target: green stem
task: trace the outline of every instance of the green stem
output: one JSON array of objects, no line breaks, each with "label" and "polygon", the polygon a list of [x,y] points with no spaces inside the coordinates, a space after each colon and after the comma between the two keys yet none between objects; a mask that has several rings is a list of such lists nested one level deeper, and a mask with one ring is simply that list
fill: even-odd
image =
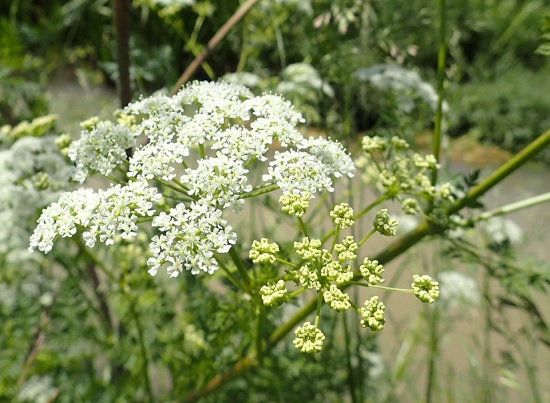
[{"label": "green stem", "polygon": [[474,222],[484,221],[496,216],[504,215],[513,212],[540,204],[550,201],[550,192],[540,195],[536,196],[523,200],[500,207],[487,212],[482,213],[476,217],[475,217],[470,221]]},{"label": "green stem", "polygon": [[170,182],[159,179],[157,179],[158,182],[163,185],[171,189],[180,194],[182,193],[186,196],[192,198],[193,200],[197,200],[197,198],[189,195],[187,194],[188,189],[184,187],[180,187],[176,186]]},{"label": "green stem", "polygon": [[358,244],[359,247],[363,245],[376,231],[375,227],[374,229],[373,227],[372,230],[367,234],[365,236]]},{"label": "green stem", "polygon": [[431,403],[433,400],[433,392],[435,385],[435,378],[436,370],[435,366],[437,357],[439,352],[439,335],[438,331],[439,309],[437,308],[426,313],[429,315],[429,344],[428,373],[426,383],[426,394],[425,398],[427,403]]},{"label": "green stem", "polygon": [[372,151],[369,151],[368,154],[370,155],[371,159],[375,165],[379,173],[380,171],[380,174],[383,170],[381,166],[379,164],[374,155]]},{"label": "green stem", "polygon": [[360,401],[357,395],[358,387],[356,384],[355,377],[356,372],[355,372],[352,360],[351,345],[351,332],[347,319],[347,314],[342,315],[344,331],[345,345],[345,351],[347,371],[347,381],[351,398],[353,403],[357,403]]},{"label": "green stem", "polygon": [[300,266],[293,263],[285,260],[281,258],[277,257],[275,257],[276,261],[280,263],[288,266],[294,268],[292,269],[296,269],[300,268]]},{"label": "green stem", "polygon": [[243,280],[249,295],[253,294],[252,290],[250,286],[251,281],[246,268],[243,263],[237,251],[235,245],[229,250],[229,254],[232,260],[235,264]]},{"label": "green stem", "polygon": [[450,215],[455,213],[479,198],[513,172],[523,165],[550,144],[550,128],[519,152],[513,156],[479,184],[470,190],[466,196],[453,204],[448,213]]},{"label": "green stem", "polygon": [[308,233],[307,228],[301,217],[297,217],[302,231],[305,237],[309,237]]},{"label": "green stem", "polygon": [[374,288],[383,290],[397,292],[409,294],[413,294],[415,290],[411,289],[405,289],[392,287],[377,285],[369,285],[370,288]]},{"label": "green stem", "polygon": [[319,292],[318,290],[317,300],[316,313],[315,322],[314,324],[317,329],[318,325],[320,318],[320,313],[323,300],[323,295],[321,289]]},{"label": "green stem", "polygon": [[336,227],[334,233],[334,235],[331,247],[330,250],[331,255],[334,250],[334,248],[338,239],[339,232],[339,228]]},{"label": "green stem", "polygon": [[243,292],[248,294],[249,292],[246,288],[237,278],[234,274],[229,271],[229,270],[217,256],[216,255],[216,260],[221,269],[224,271],[231,282],[235,287],[239,289]]},{"label": "green stem", "polygon": [[[437,90],[438,96],[436,108],[436,112],[434,122],[434,130],[432,140],[432,152],[439,163],[440,157],[440,153],[442,133],[443,104],[444,98],[445,65],[446,61],[446,0],[439,0],[440,19],[439,36],[438,67],[438,75]],[[432,183],[434,187],[437,182],[438,170],[432,170]]]},{"label": "green stem", "polygon": [[138,304],[136,300],[129,293],[123,292],[128,297],[130,301],[130,305],[134,321],[138,332],[138,336],[142,358],[144,362],[143,367],[143,373],[145,386],[148,398],[151,402],[155,401],[151,386],[151,383],[148,371],[149,363],[149,359],[147,349],[145,343],[143,332],[143,327],[141,323],[140,317],[137,311],[136,307]]},{"label": "green stem", "polygon": [[288,294],[288,298],[290,299],[298,295],[308,289],[305,287],[303,287],[299,289],[292,292],[293,293]]},{"label": "green stem", "polygon": [[354,216],[354,220],[356,220],[361,217],[367,213],[375,207],[380,204],[387,199],[388,196],[386,192],[377,199],[372,203],[363,209]]},{"label": "green stem", "polygon": [[270,185],[269,187],[263,186],[259,187],[255,189],[250,192],[240,195],[239,199],[243,199],[250,198],[264,194],[266,194],[276,190],[279,189],[279,185]]}]

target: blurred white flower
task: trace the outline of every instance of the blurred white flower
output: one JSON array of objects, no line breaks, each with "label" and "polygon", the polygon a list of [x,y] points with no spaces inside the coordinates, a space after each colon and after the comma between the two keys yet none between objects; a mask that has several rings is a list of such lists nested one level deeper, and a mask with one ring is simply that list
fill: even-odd
[{"label": "blurred white flower", "polygon": [[483,223],[482,227],[485,233],[488,235],[491,242],[499,244],[508,241],[512,244],[519,244],[523,238],[523,231],[515,222],[510,219],[501,217],[493,217]]},{"label": "blurred white flower", "polygon": [[439,302],[445,305],[452,309],[459,307],[479,304],[480,300],[480,296],[477,285],[474,279],[457,271],[446,271],[439,274],[437,277],[439,283],[440,295]]}]

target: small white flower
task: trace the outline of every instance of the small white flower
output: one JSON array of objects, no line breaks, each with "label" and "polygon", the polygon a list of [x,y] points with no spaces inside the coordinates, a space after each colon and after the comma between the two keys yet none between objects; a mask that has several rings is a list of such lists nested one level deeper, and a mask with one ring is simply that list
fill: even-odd
[{"label": "small white flower", "polygon": [[515,222],[509,219],[500,217],[493,217],[484,223],[482,227],[493,243],[502,243],[508,240],[512,244],[517,244],[521,242],[523,238],[523,231]]},{"label": "small white flower", "polygon": [[244,168],[242,161],[231,159],[225,155],[219,154],[216,158],[199,159],[197,169],[186,169],[185,174],[180,178],[181,182],[189,188],[188,195],[200,197],[204,201],[211,203],[215,206],[224,209],[230,206],[235,212],[241,208],[243,201],[239,200],[239,196],[244,193],[251,191],[253,187],[248,182],[247,174],[248,170]]},{"label": "small white flower", "polygon": [[161,266],[166,266],[169,277],[176,277],[185,270],[189,271],[193,274],[197,274],[203,271],[211,274],[219,268],[213,253],[227,253],[236,240],[236,235],[225,220],[221,218],[222,212],[203,202],[193,203],[188,208],[182,203],[171,209],[169,214],[159,215],[153,221],[153,226],[166,230],[162,235],[153,237],[149,247],[153,254],[147,263],[150,267],[149,273],[154,276]]},{"label": "small white flower", "polygon": [[304,195],[307,193],[313,194],[321,190],[325,189],[329,191],[333,191],[332,182],[326,166],[321,163],[318,158],[304,151],[290,150],[291,151],[281,152],[276,151],[272,162],[270,162],[267,174],[263,175],[262,180],[265,182],[275,182],[284,193],[288,193]]},{"label": "small white flower", "polygon": [[53,203],[43,210],[35,230],[30,239],[30,245],[29,250],[33,250],[37,248],[42,252],[47,253],[52,249],[54,241],[58,236],[65,237],[71,237],[77,232],[77,226],[87,226],[94,210],[99,202],[99,196],[90,189],[81,188],[75,191],[62,194],[58,202]]},{"label": "small white flower", "polygon": [[327,172],[331,175],[337,178],[345,176],[353,177],[356,169],[350,155],[345,150],[341,143],[334,142],[323,138],[316,138],[310,137],[307,143],[310,153],[316,156],[327,168]]},{"label": "small white flower", "polygon": [[446,271],[438,274],[438,279],[441,298],[440,296],[441,303],[448,305],[452,309],[462,306],[475,305],[479,304],[480,300],[480,296],[476,282],[474,279],[459,272],[455,271]]},{"label": "small white flower", "polygon": [[71,143],[68,152],[69,158],[76,163],[76,171],[74,175],[74,179],[82,183],[90,173],[97,172],[107,175],[117,166],[121,163],[126,160],[126,149],[134,146],[137,134],[126,127],[109,122],[99,122],[90,130],[84,130],[81,135],[80,139]]},{"label": "small white flower", "polygon": [[181,144],[168,141],[162,142],[150,143],[136,150],[130,162],[130,166],[128,174],[131,178],[140,176],[147,179],[159,178],[166,181],[172,180],[176,175],[175,164],[181,164],[184,157],[189,156],[189,148]]}]

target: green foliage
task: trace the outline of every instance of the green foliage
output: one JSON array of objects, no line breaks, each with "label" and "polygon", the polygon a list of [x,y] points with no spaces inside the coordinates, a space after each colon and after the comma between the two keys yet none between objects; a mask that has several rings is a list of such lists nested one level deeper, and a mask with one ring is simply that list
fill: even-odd
[{"label": "green foliage", "polygon": [[[453,119],[456,123],[450,129],[460,133],[467,129],[472,130],[480,140],[496,145],[511,152],[517,152],[537,137],[550,126],[550,99],[547,92],[550,87],[550,76],[547,68],[537,73],[533,73],[523,70],[513,70],[493,81],[472,83],[458,88],[452,94],[454,101],[451,103],[455,112]],[[550,163],[550,150],[544,150],[538,158]]]},{"label": "green foliage", "polygon": [[47,112],[47,102],[43,93],[44,89],[45,74],[42,70],[42,61],[26,53],[25,49],[15,25],[6,18],[0,18],[0,127],[6,124],[14,125],[23,120],[30,120]]},{"label": "green foliage", "polygon": [[541,39],[541,43],[535,52],[544,56],[550,56],[550,13],[544,16]]}]

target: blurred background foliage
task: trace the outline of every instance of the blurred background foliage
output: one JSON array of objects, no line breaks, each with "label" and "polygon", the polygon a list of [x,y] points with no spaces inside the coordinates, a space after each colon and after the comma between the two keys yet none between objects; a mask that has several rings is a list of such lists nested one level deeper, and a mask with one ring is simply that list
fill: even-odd
[{"label": "blurred background foliage", "polygon": [[[271,90],[284,93],[303,110],[311,124],[332,132],[333,137],[346,137],[388,124],[388,102],[398,107],[419,97],[412,83],[405,82],[413,75],[427,85],[435,83],[439,16],[437,6],[424,0],[386,2],[374,0],[274,0],[258,2],[228,34],[195,74],[193,79],[217,79],[227,74],[259,91]],[[447,91],[451,109],[447,123],[448,133],[456,137],[474,131],[480,140],[494,143],[514,152],[538,134],[547,121],[549,101],[543,94],[548,88],[549,59],[543,56],[547,45],[548,7],[543,0],[527,1],[447,0]],[[44,112],[45,105],[37,85],[43,85],[46,77],[69,70],[82,81],[112,85],[117,81],[112,7],[108,0],[33,1],[11,0],[0,4],[2,100],[17,99],[8,106],[2,104],[0,119],[4,122],[26,119]],[[132,0],[129,4],[130,19],[131,81],[135,95],[171,87],[178,77],[216,32],[239,7],[240,1],[178,0]],[[402,88],[381,87],[361,79],[357,72],[382,64],[403,68],[392,77],[401,76]],[[432,112],[407,110],[417,132],[431,126]]]},{"label": "blurred background foliage", "polygon": [[[215,287],[204,277],[183,276],[176,282],[147,276],[143,262],[134,262],[127,256],[143,256],[133,248],[146,248],[146,243],[96,251],[106,267],[116,267],[118,281],[112,282],[94,272],[92,258],[76,246],[67,244],[64,254],[54,256],[56,264],[35,255],[25,256],[24,234],[19,249],[0,250],[0,398],[30,402],[133,401],[178,401],[185,393],[205,386],[208,381],[244,355],[255,332],[247,318],[257,315],[230,284],[215,278]],[[361,133],[398,134],[411,140],[432,129],[435,103],[439,15],[436,3],[426,0],[259,0],[202,64],[192,79],[222,79],[247,85],[256,92],[272,91],[285,94],[303,113],[310,125],[350,144]],[[451,137],[469,136],[515,153],[550,126],[550,10],[545,0],[447,0],[447,42],[445,130]],[[53,79],[78,81],[84,88],[100,85],[115,88],[118,76],[111,0],[4,0],[0,2],[0,126],[5,134],[22,122],[32,120],[49,112],[46,89]],[[394,373],[380,362],[376,338],[347,324],[343,333],[327,340],[346,340],[345,347],[326,348],[319,357],[298,355],[288,340],[264,357],[260,368],[234,381],[205,401],[340,401],[344,394],[352,401],[419,401],[418,392],[398,390],[410,355],[400,348]],[[130,0],[129,4],[131,81],[134,98],[161,89],[169,90],[184,70],[244,1],[232,0]],[[544,320],[536,317],[530,287],[545,290],[550,282],[547,267],[539,262],[525,264],[529,270],[513,270],[510,245],[490,245],[483,257],[466,242],[449,241],[440,248],[441,262],[451,257],[485,268],[483,298],[497,312],[513,307],[522,313],[521,335],[532,348],[536,344],[531,326],[545,343],[549,338]],[[471,375],[487,387],[469,392],[468,401],[502,401],[503,392],[491,392],[495,378],[483,372]],[[429,345],[428,328],[439,320],[435,310],[421,312],[409,345]],[[502,350],[501,372],[516,370],[521,357],[531,369],[533,358],[518,345]],[[488,324],[484,334],[506,333],[500,326]],[[444,396],[462,401],[459,392],[438,391]],[[270,312],[273,322],[290,312]],[[337,329],[341,318],[323,318]],[[48,127],[51,142],[57,133],[55,127]],[[516,381],[508,372],[502,375],[512,383]],[[540,157],[549,164],[549,150]],[[262,233],[278,230],[275,223]],[[86,105],[66,105],[84,109]],[[493,294],[488,284],[498,289]]]}]

